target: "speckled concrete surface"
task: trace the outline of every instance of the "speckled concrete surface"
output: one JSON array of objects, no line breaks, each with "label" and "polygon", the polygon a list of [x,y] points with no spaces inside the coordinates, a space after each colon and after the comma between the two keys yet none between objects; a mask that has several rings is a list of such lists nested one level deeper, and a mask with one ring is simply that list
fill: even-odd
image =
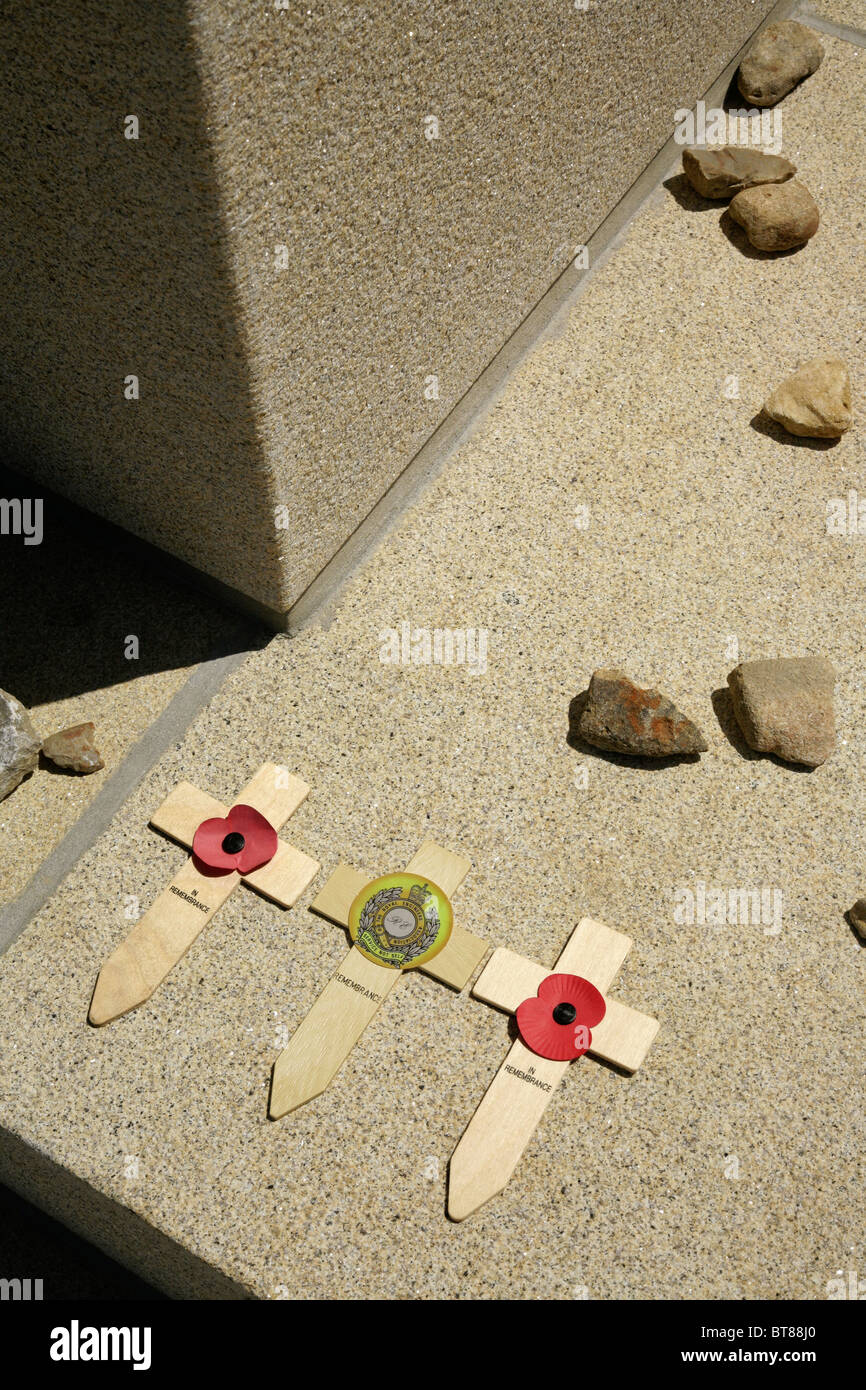
[{"label": "speckled concrete surface", "polygon": [[[537,5],[470,0],[424,9],[411,0],[313,7],[170,0],[122,14],[104,0],[65,15],[63,53],[46,42],[55,10],[46,0],[12,0],[4,26],[0,113],[16,215],[6,230],[8,276],[0,295],[2,434],[22,469],[276,610],[286,610],[362,520],[672,132],[676,108],[694,105],[769,11],[772,0],[667,0],[663,8],[592,0],[584,12],[566,0]],[[126,374],[140,377],[140,400],[123,399]],[[127,112],[139,117],[139,139],[123,138]],[[51,110],[51,139],[33,144]],[[439,120],[438,140],[426,138],[428,116]]]},{"label": "speckled concrete surface", "polygon": [[[803,251],[773,259],[747,254],[723,232],[721,209],[684,195],[678,180],[663,186],[551,338],[523,366],[489,418],[354,580],[330,622],[250,656],[0,963],[2,1167],[29,1177],[29,1151],[54,1175],[49,1200],[80,1222],[80,1183],[110,1205],[97,1238],[171,1291],[205,1288],[164,1254],[166,1240],[259,1297],[821,1299],[839,1270],[864,1272],[863,952],[842,913],[865,890],[863,535],[827,535],[827,501],[866,488],[863,394],[866,354],[862,309],[850,289],[863,279],[864,125],[850,105],[863,98],[864,51],[830,40],[823,68],[785,102],[785,148],[822,207],[823,227]],[[459,1227],[444,1216],[446,1161],[509,1044],[505,1017],[424,977],[401,982],[326,1095],[278,1124],[265,1119],[270,1064],[346,951],[343,934],[305,911],[308,895],[289,915],[239,890],[145,1008],[98,1033],[84,1023],[97,965],[124,934],[123,895],[150,902],[184,857],[145,826],[149,813],[181,777],[229,800],[264,758],[285,762],[313,784],[289,837],[332,869],[340,857],[374,873],[401,864],[426,833],[470,856],[475,867],[455,900],[461,921],[492,940],[552,963],[578,916],[587,912],[634,935],[635,947],[614,988],[619,998],[661,1018],[661,1032],[642,1070],[630,1079],[586,1060],[571,1069],[506,1192]],[[736,660],[777,653],[826,653],[837,667],[838,751],[811,774],[748,753],[717,696]],[[567,744],[567,707],[595,666],[613,664],[662,689],[705,730],[710,749],[698,762],[650,768]],[[838,446],[813,448],[751,425],[767,390],[801,358],[833,347],[850,361],[858,421]],[[381,663],[382,632],[401,625],[487,629],[487,671]],[[678,892],[699,885],[782,893],[781,918],[715,927],[677,919]]]}]

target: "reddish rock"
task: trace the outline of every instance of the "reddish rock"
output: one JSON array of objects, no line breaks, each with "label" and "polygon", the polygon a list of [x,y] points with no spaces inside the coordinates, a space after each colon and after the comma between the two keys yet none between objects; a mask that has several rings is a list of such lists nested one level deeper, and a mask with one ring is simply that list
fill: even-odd
[{"label": "reddish rock", "polygon": [[586,742],[602,750],[645,757],[656,758],[704,752],[708,746],[699,728],[658,691],[640,689],[620,670],[600,669],[593,674],[584,707],[577,722],[577,733]]},{"label": "reddish rock", "polygon": [[58,766],[81,773],[92,773],[104,767],[104,763],[94,744],[95,726],[91,721],[67,728],[52,735],[43,742],[42,750],[46,757]]}]

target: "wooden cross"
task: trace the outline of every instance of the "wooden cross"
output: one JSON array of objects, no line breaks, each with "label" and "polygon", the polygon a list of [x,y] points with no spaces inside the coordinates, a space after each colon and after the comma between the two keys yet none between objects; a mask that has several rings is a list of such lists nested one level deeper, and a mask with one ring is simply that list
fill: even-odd
[{"label": "wooden cross", "polygon": [[[191,858],[135,926],[129,935],[104,963],[97,980],[89,1011],[89,1023],[100,1026],[117,1018],[146,1001],[181,958],[241,881],[281,906],[291,907],[318,874],[321,864],[281,840],[272,859],[251,873],[217,872]],[[241,793],[237,804],[247,804],[260,812],[276,831],[294,812],[310,792],[307,783],[270,762],[262,767]],[[151,825],[191,850],[196,829],[206,819],[227,816],[227,808],[189,783],[180,783],[151,818]]]},{"label": "wooden cross", "polygon": [[[269,1109],[271,1119],[279,1118],[322,1093],[338,1071],[376,1012],[405,972],[372,961],[354,945],[274,1064]],[[463,989],[487,949],[487,943],[455,924],[444,948],[419,969],[455,989]],[[347,929],[351,905],[370,880],[347,865],[340,864],[311,904],[312,911]],[[448,897],[459,887],[471,867],[470,861],[427,840],[412,859],[405,872],[432,880]]]},{"label": "wooden cross", "polygon": [[[505,1188],[559,1084],[573,1061],[552,1061],[532,1051],[517,1037],[452,1155],[449,1173],[448,1215],[457,1222],[464,1219]],[[658,1021],[607,997],[607,992],[633,943],[630,938],[586,917],[579,922],[556,963],[555,972],[583,976],[605,996],[606,1013],[600,1023],[593,1026],[590,1054],[631,1073],[640,1066],[659,1028]],[[472,990],[472,996],[512,1014],[524,1000],[533,997],[551,971],[505,948],[496,949]]]}]

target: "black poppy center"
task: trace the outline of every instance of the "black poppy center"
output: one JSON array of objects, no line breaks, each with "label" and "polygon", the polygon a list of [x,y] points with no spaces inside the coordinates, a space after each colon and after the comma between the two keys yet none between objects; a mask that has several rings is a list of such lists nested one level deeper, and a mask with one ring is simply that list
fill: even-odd
[{"label": "black poppy center", "polygon": [[558,1024],[565,1025],[571,1024],[576,1019],[576,1009],[573,1004],[566,1002],[561,1002],[554,1008],[552,1016],[554,1021]]},{"label": "black poppy center", "polygon": [[245,848],[245,838],[240,832],[231,832],[225,836],[222,842],[222,850],[227,854],[238,854]]}]

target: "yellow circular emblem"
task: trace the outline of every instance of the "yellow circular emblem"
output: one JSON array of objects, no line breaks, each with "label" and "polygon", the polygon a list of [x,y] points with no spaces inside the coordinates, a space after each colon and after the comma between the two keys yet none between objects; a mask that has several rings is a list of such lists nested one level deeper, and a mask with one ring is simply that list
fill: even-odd
[{"label": "yellow circular emblem", "polygon": [[349,911],[349,929],[353,942],[367,958],[389,968],[404,970],[424,965],[444,947],[450,937],[453,921],[451,905],[445,893],[430,880],[405,872],[381,877],[367,885],[355,899]]}]

